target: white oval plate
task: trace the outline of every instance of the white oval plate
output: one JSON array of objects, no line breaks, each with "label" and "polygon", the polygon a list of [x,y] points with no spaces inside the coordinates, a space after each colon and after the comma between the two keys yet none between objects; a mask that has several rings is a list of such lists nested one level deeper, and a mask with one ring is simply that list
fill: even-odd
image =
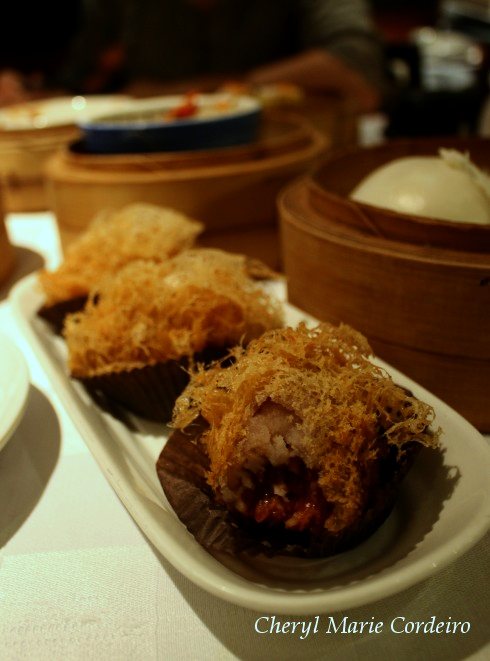
[{"label": "white oval plate", "polygon": [[83,121],[88,121],[97,115],[112,113],[121,111],[128,107],[131,102],[131,98],[123,95],[91,95],[86,96],[61,97],[21,103],[6,107],[0,110],[0,130],[11,131],[40,129],[73,125]]},{"label": "white oval plate", "polygon": [[29,373],[24,357],[16,346],[5,335],[0,335],[0,450],[5,446],[22,418],[27,403],[29,388]]},{"label": "white oval plate", "polygon": [[[395,509],[381,528],[364,543],[349,552],[321,560],[231,558],[227,556],[215,558],[203,549],[181,523],[165,499],[156,474],[155,462],[167,438],[167,427],[128,416],[131,427],[101,410],[78,384],[66,377],[66,348],[62,339],[54,336],[35,313],[44,301],[36,285],[36,276],[30,276],[15,287],[10,297],[16,317],[49,375],[55,389],[108,480],[136,522],[152,543],[179,571],[205,590],[235,604],[264,612],[313,614],[338,611],[376,601],[407,588],[440,570],[476,543],[488,529],[490,517],[490,496],[488,488],[490,469],[490,448],[482,435],[458,414],[430,393],[382,361],[378,361],[397,381],[435,408],[437,422],[444,429],[441,451],[423,451],[403,484]],[[287,306],[287,322],[292,325],[311,318],[291,306]],[[283,298],[285,290],[279,287],[276,294]]]}]

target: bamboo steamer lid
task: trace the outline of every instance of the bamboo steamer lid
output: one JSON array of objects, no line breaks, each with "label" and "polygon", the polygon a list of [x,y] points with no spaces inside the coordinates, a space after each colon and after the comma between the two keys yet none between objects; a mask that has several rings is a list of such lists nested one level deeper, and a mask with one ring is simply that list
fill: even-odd
[{"label": "bamboo steamer lid", "polygon": [[481,430],[490,431],[490,410],[488,406],[488,385],[490,381],[490,251],[462,250],[413,243],[383,237],[329,215],[324,207],[312,204],[311,181],[303,178],[287,187],[279,198],[282,238],[283,262],[288,281],[289,297],[292,303],[323,320],[349,323],[367,336],[376,354],[419,382],[454,407]]}]

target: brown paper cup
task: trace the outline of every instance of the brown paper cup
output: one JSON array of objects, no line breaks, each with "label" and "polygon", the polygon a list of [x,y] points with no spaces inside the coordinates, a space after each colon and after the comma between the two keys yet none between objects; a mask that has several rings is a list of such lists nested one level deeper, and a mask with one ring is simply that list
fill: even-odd
[{"label": "brown paper cup", "polygon": [[[96,393],[97,401],[101,392],[104,397],[123,406],[133,413],[150,420],[166,423],[171,420],[175,402],[186,386],[189,380],[188,367],[190,361],[186,356],[179,360],[171,360],[139,368],[90,377],[79,378],[89,392]],[[193,361],[208,364],[228,354],[228,349],[211,347],[195,355]]]},{"label": "brown paper cup", "polygon": [[60,302],[49,306],[43,306],[37,311],[38,316],[48,322],[52,329],[56,334],[61,335],[65,318],[69,314],[81,311],[84,307],[87,301],[87,296],[80,296],[69,300]]},{"label": "brown paper cup", "polygon": [[402,457],[397,457],[395,448],[389,454],[382,472],[386,481],[379,486],[363,516],[356,526],[338,535],[325,532],[320,536],[313,536],[306,532],[293,532],[264,526],[233,515],[215,501],[213,493],[206,480],[209,463],[205,450],[199,440],[204,427],[199,424],[183,432],[178,430],[172,434],[160,455],[156,468],[163,490],[170,504],[180,519],[200,544],[210,552],[222,552],[233,554],[245,552],[251,555],[264,554],[268,556],[280,555],[315,558],[333,555],[349,549],[359,544],[372,534],[385,520],[394,506],[400,482],[411,466],[420,448],[418,443],[408,444]]}]

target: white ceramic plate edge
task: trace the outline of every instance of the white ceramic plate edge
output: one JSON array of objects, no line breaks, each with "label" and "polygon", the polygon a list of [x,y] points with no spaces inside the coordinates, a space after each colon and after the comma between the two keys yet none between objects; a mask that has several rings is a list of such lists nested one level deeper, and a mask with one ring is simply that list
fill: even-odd
[{"label": "white ceramic plate edge", "polygon": [[[6,411],[3,410],[3,405],[0,405],[0,452],[7,443],[17,427],[23,415],[27,405],[30,381],[28,368],[25,359],[21,352],[17,347],[6,335],[0,333],[0,354],[1,362],[0,369],[5,370],[10,373],[15,369],[15,379],[14,392],[9,395],[8,407]],[[5,377],[0,377],[0,380]]]},{"label": "white ceramic plate edge", "polygon": [[[91,95],[63,96],[23,102],[0,109],[0,132],[7,136],[9,132],[36,131],[73,126],[82,121],[89,121],[92,117],[120,112],[129,108],[133,100],[130,96],[119,94],[109,95]],[[44,117],[44,121],[36,123],[33,117]],[[31,108],[32,117],[29,116],[29,108]]]}]

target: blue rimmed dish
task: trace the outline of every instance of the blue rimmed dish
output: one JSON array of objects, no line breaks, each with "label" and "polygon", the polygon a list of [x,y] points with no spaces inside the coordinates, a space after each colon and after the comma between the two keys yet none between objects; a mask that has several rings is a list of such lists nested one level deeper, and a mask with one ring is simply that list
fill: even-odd
[{"label": "blue rimmed dish", "polygon": [[133,102],[129,111],[100,116],[79,124],[82,131],[86,151],[94,153],[133,153],[200,150],[230,147],[249,143],[256,139],[259,130],[261,111],[260,103],[251,97],[225,94],[201,95],[190,95],[161,97]]}]

